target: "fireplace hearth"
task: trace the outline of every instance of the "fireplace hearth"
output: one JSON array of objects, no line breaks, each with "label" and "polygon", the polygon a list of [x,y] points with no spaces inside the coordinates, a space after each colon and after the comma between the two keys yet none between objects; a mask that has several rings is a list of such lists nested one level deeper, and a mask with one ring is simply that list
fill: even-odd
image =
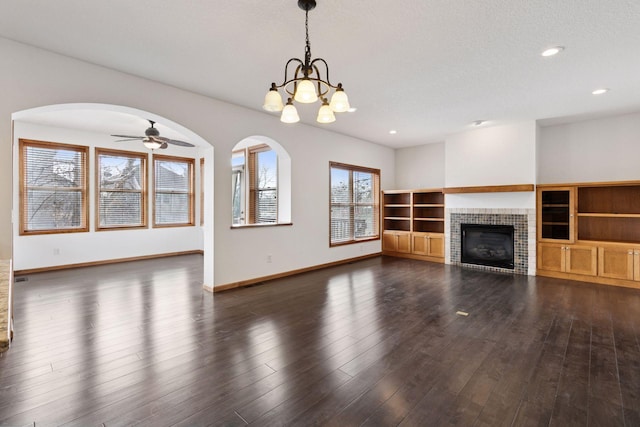
[{"label": "fireplace hearth", "polygon": [[461,224],[461,262],[463,263],[510,269],[514,269],[514,227],[510,225],[470,224]]}]

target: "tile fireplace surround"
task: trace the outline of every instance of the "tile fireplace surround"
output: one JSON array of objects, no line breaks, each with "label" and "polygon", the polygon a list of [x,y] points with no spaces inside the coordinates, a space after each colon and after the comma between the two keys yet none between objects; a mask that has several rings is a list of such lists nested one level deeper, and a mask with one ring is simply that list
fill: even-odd
[{"label": "tile fireplace surround", "polygon": [[[461,208],[445,209],[445,263],[489,271],[527,275],[535,275],[536,267],[536,230],[535,226],[536,216],[535,209],[483,209]],[[514,225],[514,270],[509,269],[461,263],[461,242],[460,227],[461,223],[472,224]]]}]

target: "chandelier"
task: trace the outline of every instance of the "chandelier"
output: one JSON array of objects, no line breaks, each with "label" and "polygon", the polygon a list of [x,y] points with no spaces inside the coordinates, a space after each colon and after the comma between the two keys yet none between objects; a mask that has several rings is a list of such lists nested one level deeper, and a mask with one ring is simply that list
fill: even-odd
[{"label": "chandelier", "polygon": [[[263,108],[271,112],[282,112],[280,120],[285,123],[295,123],[300,120],[294,102],[305,103],[311,103],[321,100],[321,106],[318,112],[317,121],[321,123],[330,123],[335,121],[335,113],[346,112],[350,108],[347,96],[343,89],[342,84],[332,85],[329,79],[329,71],[327,62],[321,58],[312,59],[309,39],[308,22],[308,12],[316,7],[316,0],[298,0],[298,6],[305,11],[305,24],[306,40],[304,61],[297,58],[292,58],[288,60],[285,66],[284,82],[278,85],[274,82],[265,97]],[[287,101],[285,106],[279,91],[280,87],[287,95]],[[291,78],[289,77],[290,67],[295,69]],[[329,102],[327,96],[331,90],[334,91]],[[324,79],[320,72],[324,71]]]}]

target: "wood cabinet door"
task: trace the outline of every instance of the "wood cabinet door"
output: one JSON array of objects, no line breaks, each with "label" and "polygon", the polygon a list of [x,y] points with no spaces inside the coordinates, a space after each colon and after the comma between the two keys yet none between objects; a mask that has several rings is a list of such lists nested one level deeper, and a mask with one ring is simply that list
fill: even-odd
[{"label": "wood cabinet door", "polygon": [[383,231],[382,242],[382,247],[383,251],[387,251],[396,252],[397,250],[397,238],[396,233],[389,232],[385,231],[384,233]]},{"label": "wood cabinet door", "polygon": [[537,269],[544,270],[561,272],[565,271],[565,246],[560,244],[539,243],[537,253]]},{"label": "wood cabinet door", "polygon": [[634,252],[634,280],[639,281],[640,281],[640,249],[636,249]]},{"label": "wood cabinet door", "polygon": [[426,234],[416,233],[412,233],[412,253],[419,255],[428,255],[429,248],[428,247],[428,237]]},{"label": "wood cabinet door", "polygon": [[560,242],[573,243],[575,239],[576,200],[575,195],[576,191],[575,187],[538,187],[537,192],[537,232],[539,241],[552,242]]},{"label": "wood cabinet door", "polygon": [[619,247],[598,247],[598,276],[617,279],[632,280],[634,279],[634,252],[633,248],[623,246]]},{"label": "wood cabinet door", "polygon": [[432,234],[428,236],[429,248],[428,255],[433,257],[437,257],[444,258],[444,234]]},{"label": "wood cabinet door", "polygon": [[397,236],[397,252],[406,253],[410,253],[411,251],[411,237],[410,233],[398,233]]},{"label": "wood cabinet door", "polygon": [[567,245],[565,253],[565,271],[569,273],[596,276],[597,274],[597,262],[598,248],[594,246],[582,245]]}]

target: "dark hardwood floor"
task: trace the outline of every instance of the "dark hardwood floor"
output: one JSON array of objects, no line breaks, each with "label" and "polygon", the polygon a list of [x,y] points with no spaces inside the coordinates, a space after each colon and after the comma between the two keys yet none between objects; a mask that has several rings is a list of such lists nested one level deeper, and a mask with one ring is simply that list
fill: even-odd
[{"label": "dark hardwood floor", "polygon": [[202,256],[194,255],[32,275],[15,286],[15,338],[10,350],[0,355],[0,425],[155,426],[231,425],[426,426],[578,425],[640,426],[640,291],[552,279],[495,274],[411,260],[382,257],[282,279],[263,285],[213,295],[202,290]]}]

